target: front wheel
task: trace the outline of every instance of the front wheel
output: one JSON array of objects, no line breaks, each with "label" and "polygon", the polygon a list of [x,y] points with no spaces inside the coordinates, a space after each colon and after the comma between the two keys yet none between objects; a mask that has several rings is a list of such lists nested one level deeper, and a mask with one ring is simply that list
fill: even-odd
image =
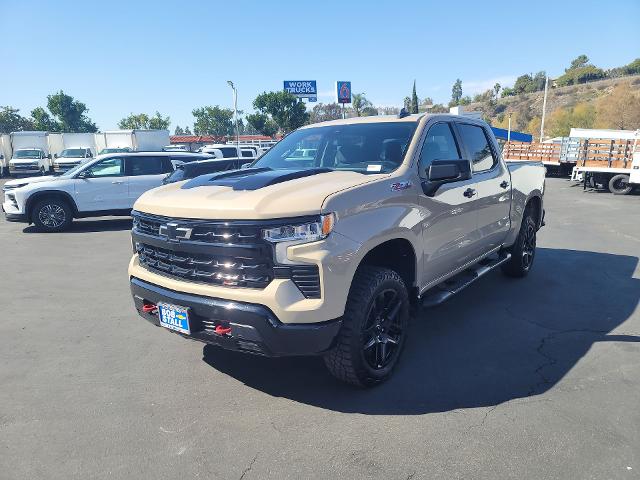
[{"label": "front wheel", "polygon": [[537,225],[533,215],[531,208],[526,208],[520,230],[516,241],[510,250],[511,256],[510,260],[506,262],[501,266],[502,270],[507,276],[516,277],[523,277],[527,275],[532,267],[535,256],[536,245]]},{"label": "front wheel", "polygon": [[72,221],[72,212],[67,202],[58,198],[52,197],[38,202],[35,206],[32,212],[31,217],[34,224],[39,231],[48,232],[57,232],[62,231],[68,228]]},{"label": "front wheel", "polygon": [[409,318],[409,301],[406,287],[401,277],[394,270],[370,266],[363,266],[356,272],[346,305],[342,326],[337,338],[335,347],[325,355],[324,361],[330,372],[341,381],[360,387],[368,387],[381,383],[389,377],[397,363],[404,345]]},{"label": "front wheel", "polygon": [[629,183],[630,179],[629,175],[621,174],[612,177],[609,182],[608,186],[610,191],[615,195],[625,195],[630,193],[632,189],[632,185]]}]

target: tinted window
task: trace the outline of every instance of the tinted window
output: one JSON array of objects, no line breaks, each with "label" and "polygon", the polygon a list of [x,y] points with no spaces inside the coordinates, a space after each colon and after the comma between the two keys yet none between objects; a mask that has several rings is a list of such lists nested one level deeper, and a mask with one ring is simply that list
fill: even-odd
[{"label": "tinted window", "polygon": [[463,124],[458,124],[462,140],[471,158],[474,173],[491,169],[497,161],[494,156],[484,129],[478,126]]},{"label": "tinted window", "polygon": [[419,165],[419,171],[420,175],[425,175],[425,171],[432,162],[436,160],[456,160],[461,158],[454,136],[448,123],[438,123],[429,129],[421,150]]},{"label": "tinted window", "polygon": [[378,122],[306,128],[293,132],[275,145],[254,163],[253,167],[268,167],[274,169],[298,169],[325,168],[356,171],[362,173],[386,173],[394,170],[401,164],[416,127],[416,122]]},{"label": "tinted window", "polygon": [[228,158],[237,157],[237,149],[234,147],[222,147],[218,149],[221,151],[221,152],[224,158]]},{"label": "tinted window", "polygon": [[201,163],[189,163],[178,166],[175,171],[168,176],[164,181],[164,183],[171,183],[194,178],[201,175],[235,169],[238,169],[238,161],[233,160],[229,161],[219,160],[217,161],[209,161]]},{"label": "tinted window", "polygon": [[124,163],[122,158],[116,157],[112,157],[97,162],[87,169],[87,173],[88,171],[92,177],[99,177],[122,176],[124,172],[124,168],[123,167]]},{"label": "tinted window", "polygon": [[139,156],[141,157],[128,157],[129,167],[129,175],[133,176],[150,175],[155,175],[167,173],[172,169],[168,169],[163,157]]},{"label": "tinted window", "polygon": [[242,152],[241,150],[242,157],[248,157],[252,158],[254,156],[253,152],[245,150],[243,150]]}]

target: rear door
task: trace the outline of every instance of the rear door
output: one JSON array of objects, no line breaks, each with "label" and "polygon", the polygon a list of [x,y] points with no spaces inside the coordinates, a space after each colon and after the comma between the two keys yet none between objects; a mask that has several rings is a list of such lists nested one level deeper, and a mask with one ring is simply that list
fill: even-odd
[{"label": "rear door", "polygon": [[510,228],[511,188],[510,184],[511,180],[509,172],[505,164],[501,161],[499,153],[490,132],[486,127],[476,124],[460,122],[456,122],[463,146],[466,151],[466,157],[472,160],[473,177],[476,183],[477,197],[475,204],[478,212],[478,256],[499,247],[504,241]]},{"label": "rear door", "polygon": [[[474,257],[477,240],[477,211],[476,204],[477,196],[469,193],[475,190],[475,178],[441,185],[432,197],[424,195],[420,190],[418,201],[421,208],[423,240],[423,263],[421,285],[425,286],[436,283],[438,280],[467,263]],[[428,127],[427,133],[423,142],[418,163],[419,175],[421,179],[425,179],[427,170],[434,160],[456,160],[463,159],[463,152],[450,122],[437,122]]]},{"label": "rear door", "polygon": [[126,163],[128,179],[128,198],[129,206],[126,208],[132,208],[136,200],[146,191],[161,185],[163,180],[167,174],[172,172],[173,168],[170,157],[166,156],[138,155],[126,156]]},{"label": "rear door", "polygon": [[83,212],[126,209],[129,202],[128,197],[127,178],[125,174],[124,161],[123,157],[108,157],[93,164],[85,170],[89,176],[74,179],[74,197],[79,211]]}]

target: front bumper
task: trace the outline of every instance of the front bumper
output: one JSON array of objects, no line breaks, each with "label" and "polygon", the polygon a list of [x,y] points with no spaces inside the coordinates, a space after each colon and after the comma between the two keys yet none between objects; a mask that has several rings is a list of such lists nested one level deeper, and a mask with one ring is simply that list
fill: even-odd
[{"label": "front bumper", "polygon": [[[131,276],[130,284],[135,306],[141,316],[159,327],[157,313],[143,313],[143,305],[156,305],[163,302],[189,308],[191,334],[183,336],[222,347],[227,349],[270,356],[318,355],[330,349],[341,325],[341,319],[317,323],[297,324],[284,324],[265,306],[259,304],[239,302],[173,291],[144,281]],[[232,332],[222,335],[214,332],[216,326],[230,327]]]}]

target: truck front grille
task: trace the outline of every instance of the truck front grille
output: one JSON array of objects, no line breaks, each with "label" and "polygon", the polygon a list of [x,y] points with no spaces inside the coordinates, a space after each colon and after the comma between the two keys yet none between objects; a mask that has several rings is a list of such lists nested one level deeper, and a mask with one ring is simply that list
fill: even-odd
[{"label": "truck front grille", "polygon": [[132,234],[134,245],[140,264],[149,270],[168,276],[185,280],[232,287],[264,288],[275,278],[289,278],[306,298],[320,298],[321,294],[319,270],[317,265],[275,265],[272,244],[262,238],[262,229],[308,219],[281,219],[270,221],[218,221],[172,218],[133,212],[133,227]]},{"label": "truck front grille", "polygon": [[254,258],[236,256],[232,258],[217,255],[197,254],[169,250],[142,243],[136,242],[135,247],[138,254],[140,263],[151,269],[176,277],[227,286],[237,286],[255,288],[265,288],[273,277],[271,265],[267,262]]}]

